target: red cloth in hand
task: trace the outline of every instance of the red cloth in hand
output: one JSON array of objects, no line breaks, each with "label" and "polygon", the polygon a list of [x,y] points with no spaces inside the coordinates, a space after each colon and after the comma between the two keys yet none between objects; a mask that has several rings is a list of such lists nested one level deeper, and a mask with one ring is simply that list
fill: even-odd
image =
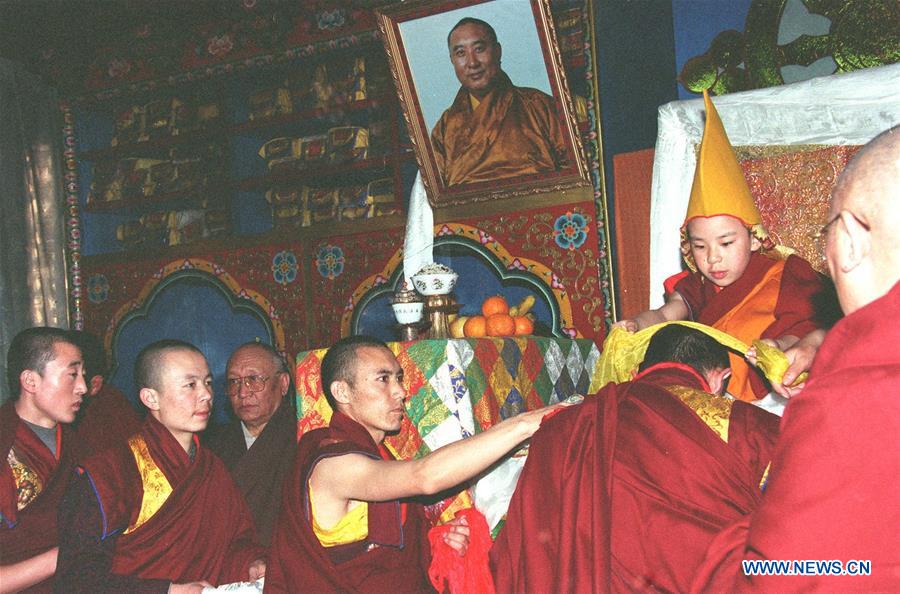
[{"label": "red cloth in hand", "polygon": [[452,594],[472,593],[487,594],[494,594],[495,590],[489,567],[488,553],[492,545],[489,529],[485,518],[475,507],[459,511],[456,517],[466,517],[470,531],[469,544],[465,555],[461,556],[443,540],[443,535],[451,529],[451,523],[432,527],[429,532],[432,559],[429,569],[429,577],[433,586],[440,592],[448,591]]}]

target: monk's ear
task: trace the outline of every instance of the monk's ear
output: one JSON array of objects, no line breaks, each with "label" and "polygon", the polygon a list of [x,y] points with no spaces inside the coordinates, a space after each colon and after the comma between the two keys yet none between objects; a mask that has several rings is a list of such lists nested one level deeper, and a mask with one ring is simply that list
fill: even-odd
[{"label": "monk's ear", "polygon": [[102,388],[104,381],[103,376],[95,375],[90,379],[89,386],[89,394],[94,395],[98,394]]},{"label": "monk's ear", "polygon": [[845,273],[852,271],[871,255],[871,234],[869,229],[848,211],[842,210],[838,216],[841,220],[838,228],[834,230],[840,259],[839,263],[841,270]]},{"label": "monk's ear", "polygon": [[731,369],[728,367],[724,368],[720,368],[709,371],[704,375],[710,388],[710,393],[720,395],[724,395],[726,386],[731,375]]},{"label": "monk's ear", "polygon": [[20,391],[23,393],[35,393],[37,390],[37,385],[40,379],[40,375],[34,370],[28,369],[24,369],[20,374]]},{"label": "monk's ear", "polygon": [[336,380],[331,383],[331,392],[336,402],[340,404],[348,404],[350,401],[350,394],[351,392],[349,383],[344,380]]},{"label": "monk's ear", "polygon": [[159,404],[159,395],[157,391],[151,388],[145,388],[140,389],[139,396],[142,403],[151,411],[158,411],[160,407]]}]

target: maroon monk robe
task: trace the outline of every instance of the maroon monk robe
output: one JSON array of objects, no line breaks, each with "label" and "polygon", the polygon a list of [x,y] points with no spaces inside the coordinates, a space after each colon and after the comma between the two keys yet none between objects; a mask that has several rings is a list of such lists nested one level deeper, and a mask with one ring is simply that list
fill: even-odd
[{"label": "maroon monk robe", "polygon": [[[774,339],[789,335],[801,338],[813,330],[822,327],[832,312],[825,308],[833,305],[825,301],[823,278],[804,260],[796,256],[789,256],[784,263],[777,300],[773,303],[753,303],[752,307],[745,305],[744,310],[752,309],[755,315],[763,316],[770,315],[775,319],[758,335],[751,338],[730,332],[745,342],[761,338]],[[769,270],[779,261],[753,251],[745,273],[732,284],[721,289],[697,272],[683,276],[677,275],[666,283],[680,277],[673,290],[680,294],[688,307],[690,320],[716,327],[718,321],[743,301],[748,294],[756,288]],[[756,372],[749,375],[753,393],[758,399],[763,397],[771,390],[761,373]],[[732,364],[746,365],[744,361],[733,356]]]},{"label": "maroon monk robe", "polygon": [[81,410],[73,427],[78,437],[83,457],[95,454],[110,446],[125,443],[129,437],[139,431],[142,424],[141,417],[122,392],[105,382],[99,393],[93,396],[85,395]]},{"label": "maroon monk robe", "polygon": [[528,459],[508,511],[507,522],[490,553],[498,592],[594,592],[643,590],[686,591],[709,542],[721,528],[755,507],[759,498],[759,485],[777,434],[778,418],[747,403],[735,402],[718,408],[718,418],[727,423],[727,443],[670,390],[685,388],[711,400],[706,383],[694,370],[678,364],[659,364],[646,371],[630,383],[607,385],[595,396],[548,419],[532,439]]},{"label": "maroon monk robe", "polygon": [[[57,458],[20,418],[16,412],[14,401],[7,401],[0,409],[0,452],[4,456],[0,468],[0,563],[5,565],[15,563],[32,557],[56,546],[58,541],[57,522],[57,510],[73,468],[78,453],[75,440],[70,428],[58,426]],[[23,481],[19,491],[10,463],[11,451],[16,459],[36,475],[41,485],[36,496],[31,496]],[[50,592],[52,585],[52,579],[32,587],[28,592]],[[18,509],[20,497],[24,508]]]},{"label": "maroon monk robe", "polygon": [[239,489],[245,498],[252,513],[260,542],[266,547],[270,544],[275,522],[280,512],[283,480],[293,466],[294,457],[297,447],[297,419],[294,407],[285,400],[276,411],[248,451],[241,422],[237,420],[217,431],[208,441],[208,447],[222,459]]},{"label": "maroon monk robe", "polygon": [[308,490],[308,480],[317,462],[323,458],[353,453],[381,459],[381,451],[363,427],[343,414],[335,411],[329,427],[310,431],[301,438],[295,466],[285,480],[282,513],[276,526],[267,567],[265,592],[370,593],[431,592],[427,576],[430,555],[427,536],[427,524],[422,506],[418,503],[393,501],[368,504],[368,537],[362,542],[325,548],[320,544],[312,529]]},{"label": "maroon monk robe", "polygon": [[[142,580],[163,580],[178,583],[206,580],[216,585],[248,579],[250,562],[264,557],[264,550],[256,544],[250,513],[222,462],[195,439],[196,451],[192,460],[168,430],[152,416],[148,416],[139,434],[150,456],[173,489],[161,507],[145,522],[126,533],[137,522],[144,498],[153,499],[153,494],[143,481],[132,449],[126,444],[108,449],[84,461],[79,468],[80,480],[75,480],[61,509],[60,528],[62,532],[56,584],[59,591],[115,591],[143,589]],[[87,483],[93,498],[69,507],[70,494],[75,500]],[[93,515],[101,520],[86,533],[80,522]],[[115,576],[127,576],[131,579],[117,581]]]},{"label": "maroon monk robe", "polygon": [[[699,591],[811,591],[815,590],[885,592],[900,592],[900,397],[900,324],[896,323],[900,306],[900,282],[887,295],[854,312],[836,324],[817,353],[806,388],[789,402],[784,415],[781,436],[773,460],[767,489],[756,513],[722,532],[710,548],[692,589]],[[807,576],[744,577],[741,559],[802,560],[870,560],[872,575],[859,577]]]}]

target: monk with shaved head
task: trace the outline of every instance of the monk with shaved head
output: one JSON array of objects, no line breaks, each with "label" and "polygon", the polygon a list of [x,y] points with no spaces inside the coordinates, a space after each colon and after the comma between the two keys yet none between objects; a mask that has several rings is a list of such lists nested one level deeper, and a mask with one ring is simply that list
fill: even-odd
[{"label": "monk with shaved head", "polygon": [[900,305],[900,126],[880,134],[862,149],[843,172],[833,192],[828,221],[822,229],[827,261],[845,317],[832,328],[817,354],[804,392],[790,400],[783,418],[781,437],[772,464],[767,488],[757,512],[723,531],[710,547],[692,587],[697,591],[900,591],[900,479],[900,348],[900,324],[897,320]]}]

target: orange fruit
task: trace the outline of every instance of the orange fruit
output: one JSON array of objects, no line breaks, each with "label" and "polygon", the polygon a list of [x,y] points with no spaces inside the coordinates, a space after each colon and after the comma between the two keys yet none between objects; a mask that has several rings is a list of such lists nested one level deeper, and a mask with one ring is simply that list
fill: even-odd
[{"label": "orange fruit", "polygon": [[512,336],[515,332],[516,327],[514,319],[506,313],[496,313],[487,317],[486,322],[486,328],[488,336]]},{"label": "orange fruit", "polygon": [[509,306],[508,303],[504,297],[500,295],[495,295],[487,298],[482,305],[482,313],[486,318],[495,314],[508,314],[509,310]]},{"label": "orange fruit", "polygon": [[534,325],[532,321],[528,318],[524,316],[514,317],[515,329],[515,335],[529,335],[533,333],[534,329]]},{"label": "orange fruit", "polygon": [[482,337],[486,336],[486,319],[482,316],[471,316],[465,323],[463,329],[464,335],[467,337]]}]

